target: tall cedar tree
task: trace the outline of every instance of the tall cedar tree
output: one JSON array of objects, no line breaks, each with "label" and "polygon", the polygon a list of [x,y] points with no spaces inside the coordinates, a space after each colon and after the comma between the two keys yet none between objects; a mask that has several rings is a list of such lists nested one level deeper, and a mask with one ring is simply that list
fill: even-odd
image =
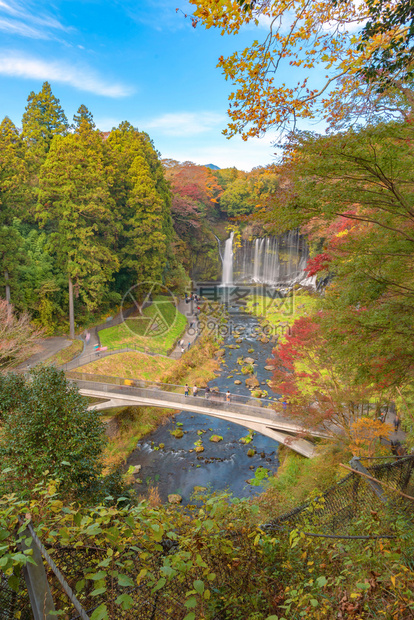
[{"label": "tall cedar tree", "polygon": [[25,160],[25,150],[23,142],[16,127],[9,118],[5,117],[0,125],[0,275],[1,285],[5,287],[6,299],[9,304],[11,299],[10,288],[10,282],[17,276],[16,271],[17,270],[19,249],[21,245],[21,237],[13,225],[13,219],[23,214],[24,209],[25,187],[27,179],[27,170]]},{"label": "tall cedar tree", "polygon": [[22,124],[23,130],[22,135],[27,147],[28,159],[32,173],[36,175],[40,167],[43,163],[50,148],[53,138],[58,135],[65,136],[68,132],[68,122],[65,114],[60,105],[60,101],[53,94],[49,82],[44,82],[41,91],[37,94],[32,91],[29,96],[27,105],[22,120]]},{"label": "tall cedar tree", "polygon": [[130,284],[145,281],[165,281],[167,267],[175,264],[172,249],[173,234],[171,215],[171,195],[163,174],[163,170],[157,154],[148,135],[138,131],[130,123],[125,122],[111,132],[106,142],[108,157],[108,163],[112,176],[112,193],[116,205],[117,239],[117,252],[121,259],[121,265],[130,275]]},{"label": "tall cedar tree", "polygon": [[39,176],[39,202],[37,208],[37,219],[43,224],[48,223],[51,229],[50,243],[57,255],[61,267],[68,275],[69,293],[70,335],[74,338],[73,288],[90,310],[97,307],[108,282],[119,265],[118,259],[110,248],[113,243],[115,228],[112,215],[113,201],[109,192],[107,173],[104,163],[104,148],[101,133],[93,130],[92,125],[87,119],[82,119],[75,134],[55,137]]}]

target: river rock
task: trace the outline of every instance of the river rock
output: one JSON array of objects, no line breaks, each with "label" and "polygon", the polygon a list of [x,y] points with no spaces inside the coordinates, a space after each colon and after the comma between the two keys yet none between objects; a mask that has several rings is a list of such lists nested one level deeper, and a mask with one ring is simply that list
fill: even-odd
[{"label": "river rock", "polygon": [[231,344],[230,346],[229,344],[227,348],[231,349],[235,349],[240,348],[235,344]]},{"label": "river rock", "polygon": [[223,437],[218,435],[212,435],[209,440],[212,442],[219,442],[223,440]]},{"label": "river rock", "polygon": [[181,496],[178,494],[171,494],[169,495],[168,496],[168,502],[171,504],[180,504],[182,501],[182,496]]},{"label": "river rock", "polygon": [[251,395],[255,398],[261,398],[263,394],[261,389],[254,389],[256,390],[252,390]]},{"label": "river rock", "polygon": [[269,365],[265,365],[267,366],[264,366],[264,369],[268,371],[272,371],[274,370],[274,366]]},{"label": "river rock", "polygon": [[254,359],[250,357],[246,357],[244,360],[244,363],[247,364],[254,364],[255,362],[255,360]]},{"label": "river rock", "polygon": [[260,386],[260,382],[258,380],[255,376],[249,376],[245,381],[245,385],[250,388],[255,388],[259,386]]},{"label": "river rock", "polygon": [[252,457],[254,456],[256,452],[255,450],[251,448],[251,449],[248,450],[247,455],[248,457]]},{"label": "river rock", "polygon": [[135,465],[137,466],[133,466],[133,468],[131,472],[134,475],[139,473],[141,469],[142,466],[140,465]]},{"label": "river rock", "polygon": [[240,344],[244,341],[243,340],[242,338],[238,338],[234,341],[238,344]]},{"label": "river rock", "polygon": [[260,338],[260,342],[263,344],[265,344],[269,343],[269,339],[265,336],[263,336]]},{"label": "river rock", "polygon": [[194,486],[194,492],[197,493],[203,492],[207,490],[207,488],[202,486]]},{"label": "river rock", "polygon": [[183,437],[184,433],[181,429],[177,429],[173,431],[171,431],[171,435],[178,439]]},{"label": "river rock", "polygon": [[215,355],[217,358],[224,357],[225,353],[225,349],[218,349],[220,350],[216,351]]},{"label": "river rock", "polygon": [[256,351],[252,348],[250,348],[249,350],[248,348],[248,353],[253,353]]},{"label": "river rock", "polygon": [[235,386],[236,385],[241,385],[242,383],[243,382],[237,379],[234,381]]},{"label": "river rock", "polygon": [[204,451],[204,447],[202,446],[198,446],[195,448],[195,452],[198,453],[200,453]]}]

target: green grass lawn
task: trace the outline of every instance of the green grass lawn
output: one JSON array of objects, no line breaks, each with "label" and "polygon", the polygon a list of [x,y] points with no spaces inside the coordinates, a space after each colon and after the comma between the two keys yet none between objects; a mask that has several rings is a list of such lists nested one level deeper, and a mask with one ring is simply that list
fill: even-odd
[{"label": "green grass lawn", "polygon": [[157,380],[166,372],[172,371],[177,364],[177,360],[156,356],[149,356],[143,353],[136,351],[132,351],[109,356],[92,362],[82,367],[82,372],[115,377],[132,378],[152,381]]},{"label": "green grass lawn", "polygon": [[301,293],[286,297],[273,299],[265,296],[256,296],[247,298],[246,310],[250,313],[260,318],[264,321],[276,327],[279,337],[283,337],[283,334],[287,331],[286,328],[291,327],[296,320],[301,317],[314,314],[319,298],[305,293]]},{"label": "green grass lawn", "polygon": [[163,354],[167,354],[184,331],[187,323],[186,317],[179,312],[167,297],[158,296],[151,305],[143,310],[143,315],[139,315],[128,318],[123,324],[105,329],[99,332],[101,345],[113,349],[128,347],[135,347],[139,350]]},{"label": "green grass lawn", "polygon": [[54,363],[59,366],[67,363],[71,361],[78,356],[82,352],[83,348],[83,342],[80,340],[74,340],[71,345],[63,349],[49,358],[46,363]]}]

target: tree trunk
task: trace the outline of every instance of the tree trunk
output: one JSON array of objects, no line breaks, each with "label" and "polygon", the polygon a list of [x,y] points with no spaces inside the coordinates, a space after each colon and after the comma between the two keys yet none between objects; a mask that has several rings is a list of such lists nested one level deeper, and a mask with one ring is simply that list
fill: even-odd
[{"label": "tree trunk", "polygon": [[70,275],[69,277],[69,313],[70,333],[70,337],[72,340],[75,339],[75,335],[74,314],[74,310],[73,289],[73,285]]},{"label": "tree trunk", "polygon": [[7,316],[8,320],[10,320],[12,315],[11,298],[10,293],[9,276],[8,272],[6,269],[4,273],[5,283],[5,288],[7,307]]}]

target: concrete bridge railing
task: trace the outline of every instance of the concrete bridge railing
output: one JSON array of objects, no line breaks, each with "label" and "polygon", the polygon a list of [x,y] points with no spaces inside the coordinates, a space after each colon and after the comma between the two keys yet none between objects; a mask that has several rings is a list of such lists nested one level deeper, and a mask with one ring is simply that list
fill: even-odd
[{"label": "concrete bridge railing", "polygon": [[[276,412],[270,400],[232,395],[230,402],[226,401],[225,394],[212,392],[206,395],[204,390],[200,390],[198,396],[186,396],[171,390],[176,389],[184,390],[182,386],[168,386],[164,384],[156,384],[149,382],[111,377],[105,377],[83,373],[68,373],[68,379],[73,380],[81,391],[85,393],[110,400],[122,400],[123,397],[132,404],[135,396],[138,405],[144,401],[148,404],[168,407],[176,409],[194,407],[198,412],[222,414],[234,414],[240,418],[253,418],[263,424],[274,425],[278,428],[296,434],[306,432],[317,437],[328,437],[327,433],[318,429],[305,429]],[[170,387],[170,391],[160,387]],[[105,380],[110,378],[111,382]]]}]

